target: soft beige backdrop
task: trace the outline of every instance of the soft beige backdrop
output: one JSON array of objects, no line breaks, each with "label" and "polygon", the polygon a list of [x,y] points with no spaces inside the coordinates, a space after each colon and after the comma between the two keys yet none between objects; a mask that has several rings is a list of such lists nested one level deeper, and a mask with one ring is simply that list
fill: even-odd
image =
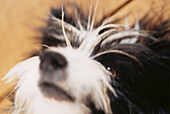
[{"label": "soft beige backdrop", "polygon": [[[29,56],[30,52],[34,50],[38,50],[40,46],[33,38],[42,35],[33,29],[36,27],[40,27],[45,25],[41,19],[46,19],[47,17],[48,11],[49,11],[51,7],[56,7],[60,5],[60,3],[68,1],[71,2],[76,2],[79,6],[80,4],[82,9],[87,12],[89,8],[90,0],[0,0],[0,78],[2,78],[9,70],[11,68],[18,62],[24,59]],[[124,15],[128,13],[129,13],[133,14],[127,17],[127,18],[130,24],[131,24],[136,21],[135,20],[138,15],[139,19],[141,17],[153,6],[159,7],[163,7],[165,5],[164,2],[167,1],[170,3],[170,0],[132,0],[129,4],[126,5],[118,11],[119,15],[118,16]],[[96,20],[100,20],[102,16],[108,14],[112,11],[116,10],[118,8],[123,4],[129,0],[99,0],[99,2]],[[9,103],[7,99],[6,99],[2,101],[7,92],[12,86],[12,84],[6,84],[2,81],[0,81],[0,109],[1,109],[9,105]],[[96,1],[92,0],[94,5]]]}]

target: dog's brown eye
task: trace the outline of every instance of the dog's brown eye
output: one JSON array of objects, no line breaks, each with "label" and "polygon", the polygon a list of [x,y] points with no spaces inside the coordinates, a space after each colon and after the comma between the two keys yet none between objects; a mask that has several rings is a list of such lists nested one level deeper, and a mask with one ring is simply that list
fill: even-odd
[{"label": "dog's brown eye", "polygon": [[116,71],[113,67],[107,66],[106,69],[112,73],[112,77],[115,78],[116,76]]}]

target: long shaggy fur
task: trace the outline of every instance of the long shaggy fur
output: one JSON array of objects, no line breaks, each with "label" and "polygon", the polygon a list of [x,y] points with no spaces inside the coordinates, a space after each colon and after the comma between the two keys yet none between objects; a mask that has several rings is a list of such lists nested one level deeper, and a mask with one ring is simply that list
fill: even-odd
[{"label": "long shaggy fur", "polygon": [[[159,17],[149,17],[148,14],[143,18],[135,23],[131,28],[127,25],[121,25],[109,22],[115,17],[110,17],[103,20],[100,23],[94,24],[94,20],[96,15],[97,4],[93,14],[90,6],[89,16],[85,16],[77,7],[74,7],[74,14],[68,15],[64,8],[65,16],[63,22],[62,17],[62,8],[56,9],[52,9],[46,27],[41,29],[43,33],[42,42],[43,46],[42,51],[38,56],[33,57],[18,64],[8,73],[4,79],[8,79],[9,82],[18,76],[19,80],[15,89],[16,91],[15,100],[13,108],[13,113],[28,113],[26,114],[35,113],[59,113],[77,113],[112,114],[166,114],[170,113],[169,102],[169,89],[170,47],[169,30],[170,20],[166,20],[161,22],[159,21],[150,22],[152,18],[158,21]],[[37,83],[41,78],[41,74],[39,69],[39,65],[43,61],[37,57],[48,51],[62,54],[67,60],[70,66],[68,66],[68,77],[72,77],[66,83],[58,82],[62,88],[70,94],[73,98],[71,103],[65,102],[55,101],[56,97],[51,101],[43,95]],[[60,110],[63,105],[66,110]],[[66,42],[64,37],[68,37],[68,41]],[[43,110],[38,110],[38,108],[43,108]],[[63,36],[63,31],[65,32]]]}]

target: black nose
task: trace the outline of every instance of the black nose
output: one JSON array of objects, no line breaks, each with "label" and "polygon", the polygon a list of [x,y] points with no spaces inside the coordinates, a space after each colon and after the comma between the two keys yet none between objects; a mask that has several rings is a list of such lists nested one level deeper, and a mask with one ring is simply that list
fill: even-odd
[{"label": "black nose", "polygon": [[48,51],[46,51],[42,53],[40,57],[41,62],[40,63],[40,69],[46,71],[51,71],[64,68],[67,66],[67,62],[66,58],[62,55],[56,52]]}]

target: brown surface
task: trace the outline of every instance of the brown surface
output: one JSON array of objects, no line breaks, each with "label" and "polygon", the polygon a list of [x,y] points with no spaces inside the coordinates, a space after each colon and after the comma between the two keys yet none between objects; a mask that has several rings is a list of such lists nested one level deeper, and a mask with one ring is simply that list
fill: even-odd
[{"label": "brown surface", "polygon": [[[86,11],[87,11],[90,3],[90,0],[0,0],[0,78],[1,78],[6,74],[9,69],[13,67],[16,63],[26,58],[32,50],[38,50],[40,45],[37,44],[33,38],[34,37],[41,34],[36,31],[33,28],[45,25],[40,19],[45,19],[50,8],[56,6],[60,5],[61,1],[67,1],[71,2],[74,1],[79,5]],[[129,4],[127,5],[116,13],[120,13],[119,16],[124,15],[131,12],[134,15],[128,16],[129,23],[133,23],[134,22],[137,16],[141,17],[153,6],[164,6],[163,2],[161,2],[165,0],[150,0],[151,1],[145,0],[134,0]],[[116,9],[121,5],[127,1],[128,0],[100,0],[98,8],[97,19],[100,19],[103,15],[107,14]],[[13,85],[6,84],[5,85],[3,81],[0,81],[0,99],[1,101],[2,95],[5,95],[6,91]],[[0,104],[0,108],[2,108],[6,107],[9,103],[6,99],[1,103]],[[93,0],[93,5],[95,2],[95,0]]]}]

